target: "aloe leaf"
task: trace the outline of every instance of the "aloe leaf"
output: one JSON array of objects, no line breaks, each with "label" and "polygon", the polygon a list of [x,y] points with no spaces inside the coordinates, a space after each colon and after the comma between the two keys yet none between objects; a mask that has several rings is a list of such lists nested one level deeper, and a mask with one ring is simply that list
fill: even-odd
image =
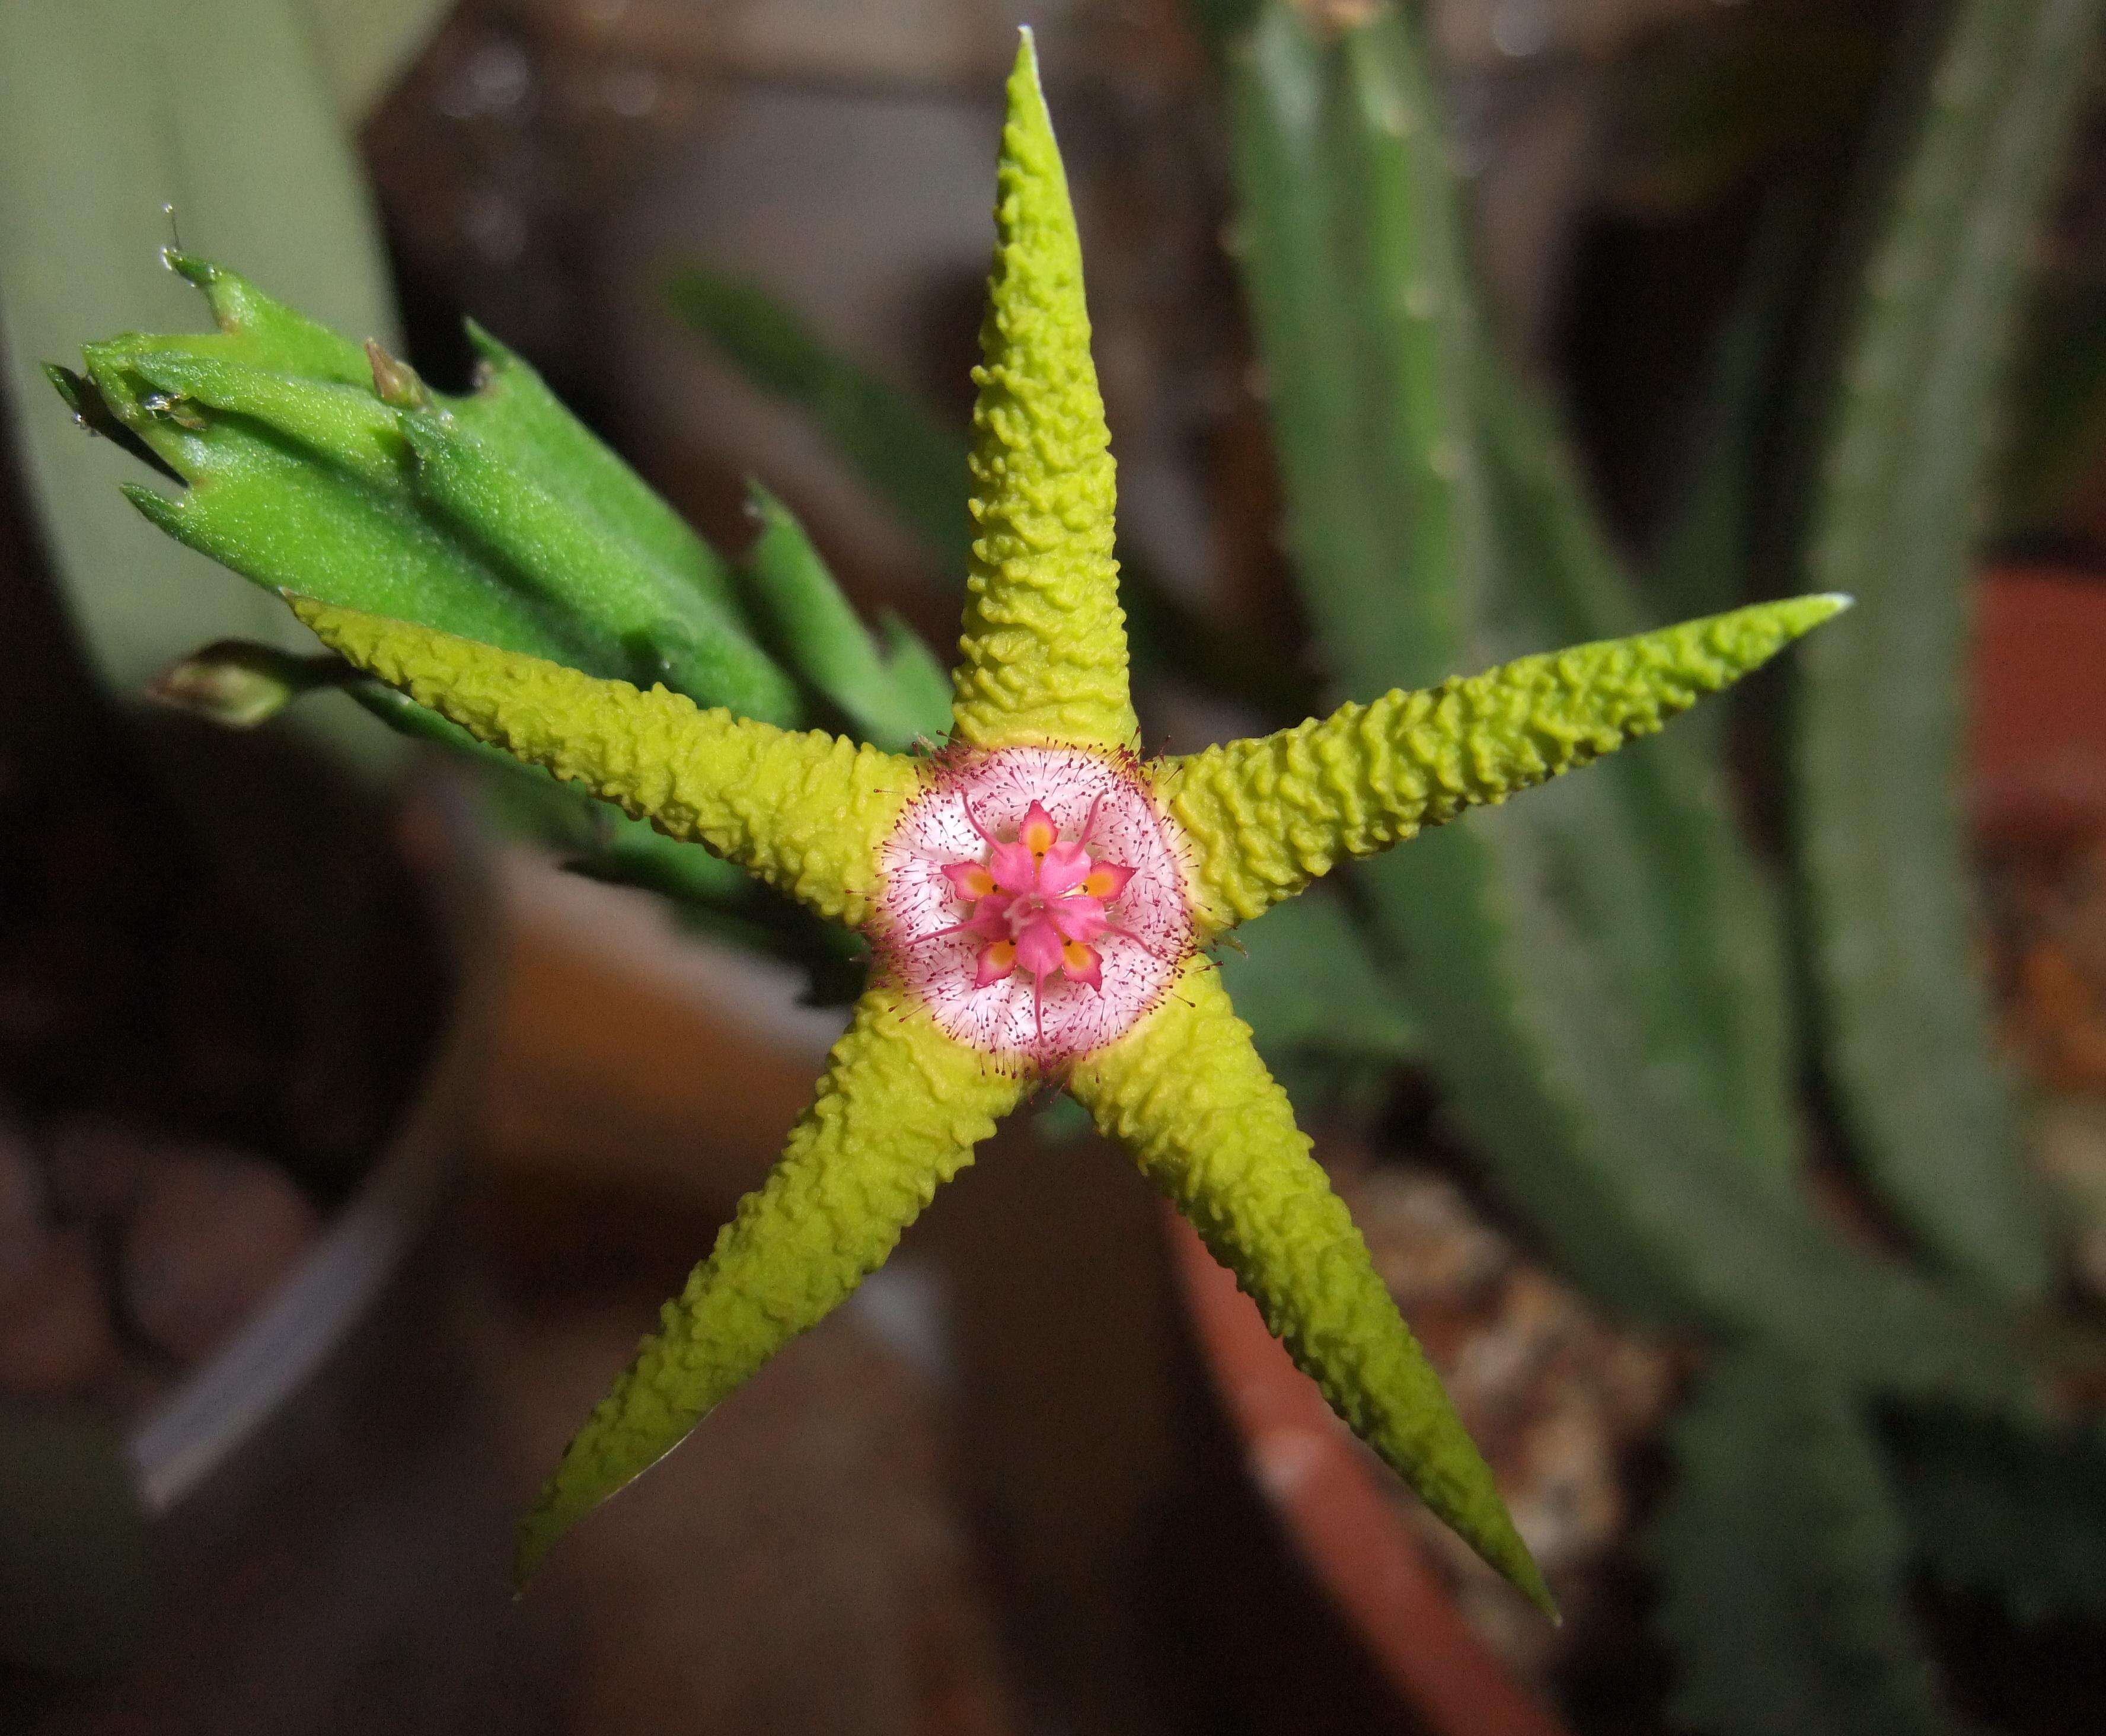
[{"label": "aloe leaf", "polygon": [[927,680],[933,657],[906,648],[919,642],[894,636],[893,656],[882,654],[795,516],[766,490],[750,485],[751,508],[761,528],[746,558],[754,608],[785,661],[849,720],[862,738],[889,750],[903,750],[920,739],[942,739],[951,728],[948,678],[938,686]]},{"label": "aloe leaf", "polygon": [[1315,886],[1237,930],[1235,945],[1223,951],[1219,967],[1237,1013],[1252,1026],[1261,1055],[1276,1075],[1304,1070],[1319,1061],[1349,1069],[1391,1068],[1415,1056],[1418,1038],[1385,976],[1391,961],[1381,957],[1382,938],[1369,931],[1335,891]]},{"label": "aloe leaf", "polygon": [[885,662],[890,680],[910,715],[921,719],[947,719],[952,688],[949,671],[918,634],[895,614],[887,612],[880,615],[877,627]]},{"label": "aloe leaf", "polygon": [[[1363,883],[1405,961],[1399,984],[1428,1063],[1498,1178],[1549,1236],[1566,1265],[1611,1303],[1673,1324],[1777,1338],[1854,1380],[1901,1392],[1961,1389],[1990,1404],[2029,1402],[2027,1382],[2007,1342],[1891,1263],[1857,1255],[1815,1218],[1780,1170],[1752,1160],[1700,1055],[1673,1025],[1687,1010],[1632,973],[1629,958],[1660,958],[1666,943],[1636,931],[1663,871],[1647,855],[1652,832],[1595,781],[1604,767],[1413,842],[1369,864]],[[1294,551],[1320,636],[1343,683],[1364,693],[1537,648],[1559,635],[1535,625],[1546,605],[1512,567],[1494,487],[1505,459],[1478,446],[1483,367],[1432,95],[1409,28],[1392,11],[1320,39],[1291,7],[1275,6],[1230,65],[1243,202],[1239,232],[1261,352],[1271,383]]]},{"label": "aloe leaf", "polygon": [[62,365],[46,363],[41,370],[59,394],[81,431],[110,441],[167,481],[180,485],[184,479],[141,437],[128,427],[108,407],[92,379]]},{"label": "aloe leaf", "polygon": [[437,518],[497,558],[542,604],[622,647],[631,666],[621,672],[644,686],[656,680],[707,706],[724,706],[743,715],[776,723],[797,720],[800,707],[789,678],[752,640],[737,617],[670,574],[655,569],[633,542],[580,507],[559,473],[551,477],[506,461],[502,447],[483,441],[448,409],[436,406],[397,412],[400,431],[415,454],[410,487]]},{"label": "aloe leaf", "polygon": [[181,477],[209,473],[219,452],[209,441],[188,437],[208,434],[215,419],[204,413],[214,410],[245,419],[231,424],[222,446],[232,452],[252,423],[274,437],[272,446],[287,442],[364,482],[385,488],[406,480],[411,452],[393,410],[374,397],[370,388],[302,377],[208,353],[158,348],[159,339],[135,339],[84,347],[89,376],[103,402]]},{"label": "aloe leaf", "polygon": [[168,340],[171,347],[343,385],[363,386],[370,376],[370,352],[358,341],[345,336],[326,324],[262,292],[255,283],[210,259],[173,248],[163,250],[163,262],[205,299],[216,332]]},{"label": "aloe leaf", "polygon": [[1926,1736],[1957,1728],[1939,1706],[1929,1668],[1905,1615],[1907,1534],[1886,1481],[1881,1455],[1853,1397],[1813,1366],[1745,1350],[1723,1361],[1672,1427],[1675,1485],[1647,1540],[1660,1591],[1656,1625],[1674,1644],[1677,1669],[1669,1710],[1676,1725],[1715,1736]]},{"label": "aloe leaf", "polygon": [[1492,645],[1474,644],[1494,551],[1485,527],[1486,495],[1474,412],[1475,309],[1460,298],[1464,279],[1433,96],[1392,12],[1322,41],[1292,7],[1275,3],[1230,56],[1230,100],[1240,204],[1230,243],[1243,266],[1284,487],[1285,534],[1334,678],[1358,690],[1430,687],[1458,671],[1505,660]]},{"label": "aloe leaf", "polygon": [[2039,1297],[2052,1277],[2047,1236],[2022,1165],[2008,1088],[1995,1065],[1985,989],[1972,955],[1974,917],[1959,784],[1969,572],[1991,435],[2029,239],[2066,141],[2082,71],[2102,9],[2099,0],[1970,0],[1954,9],[1912,94],[1903,162],[1886,196],[1835,379],[1804,545],[1807,571],[1859,597],[1860,608],[1802,661],[1797,737],[1798,846],[1827,1043],[1823,1052],[1840,1110],[1866,1170],[1910,1229],[1948,1267],[1992,1295],[2013,1301]]},{"label": "aloe leaf", "polygon": [[[1701,1069],[1705,1093],[1723,1110],[1723,1134],[1735,1144],[1751,1171],[1787,1193],[1797,1169],[1793,1095],[1796,1048],[1790,1017],[1778,888],[1740,839],[1718,747],[1723,703],[1699,707],[1689,722],[1629,748],[1592,773],[1585,802],[1571,801],[1572,817],[1592,832],[1579,873],[1593,864],[1600,943],[1626,964],[1626,991],[1646,1012],[1647,1045],[1657,1064]],[[1549,408],[1486,350],[1481,403],[1493,525],[1503,546],[1501,604],[1555,642],[1628,635],[1644,623],[1632,577],[1612,549]]]},{"label": "aloe leaf", "polygon": [[[1406,24],[1391,11],[1322,43],[1291,8],[1275,6],[1232,61],[1231,89],[1243,199],[1238,233],[1272,404],[1288,508],[1288,536],[1321,640],[1343,685],[1359,693],[1420,684],[1559,641],[1564,621],[1523,589],[1495,515],[1513,478],[1510,449],[1490,474],[1478,439],[1483,374],[1436,101]],[[1762,1317],[1778,1305],[1783,1272],[1821,1241],[1785,1189],[1777,1155],[1750,1158],[1687,996],[1662,995],[1655,976],[1675,944],[1652,913],[1669,870],[1606,767],[1395,851],[1372,867],[1368,884],[1406,961],[1401,985],[1431,1060],[1489,1158],[1569,1259],[1613,1298],[1666,1317]],[[1777,1266],[1766,1273],[1725,1202],[1745,1198],[1768,1215]],[[1571,514],[1531,511],[1551,534],[1571,534]]]},{"label": "aloe leaf", "polygon": [[946,574],[963,575],[975,533],[964,506],[970,491],[964,433],[948,429],[913,398],[838,352],[785,305],[758,285],[690,267],[673,276],[667,291],[674,310],[753,384],[797,407],[828,437],[880,500],[941,562]]},{"label": "aloe leaf", "polygon": [[1894,1484],[1916,1554],[1937,1580],[1951,1590],[1992,1595],[2021,1622],[2073,1617],[2106,1622],[2106,1429],[2050,1430],[2006,1418],[1983,1418],[1948,1410],[1904,1411],[1886,1430]]},{"label": "aloe leaf", "polygon": [[[376,478],[383,456],[365,444],[325,452],[249,414],[220,414],[209,406],[169,402],[123,360],[101,352],[90,369],[101,400],[190,484],[173,495],[127,482],[122,496],[167,534],[270,590],[293,590],[374,612],[411,620],[509,648],[576,662],[598,674],[631,673],[618,648],[594,638],[521,589],[499,558],[448,535],[410,497],[406,481],[390,485]],[[267,643],[280,640],[276,619],[267,619]],[[302,431],[314,436],[320,418],[310,417]]]},{"label": "aloe leaf", "polygon": [[357,169],[311,56],[304,11],[284,0],[200,0],[173,7],[152,0],[93,0],[74,6],[10,0],[0,6],[0,328],[7,348],[7,381],[42,529],[98,671],[114,685],[129,690],[197,644],[237,636],[303,649],[303,635],[275,601],[141,527],[113,486],[130,472],[130,459],[114,447],[83,439],[49,395],[38,364],[72,354],[84,336],[146,325],[182,325],[193,317],[190,289],[161,264],[171,204],[185,239],[243,259],[333,325],[387,339],[393,324],[374,226]]}]

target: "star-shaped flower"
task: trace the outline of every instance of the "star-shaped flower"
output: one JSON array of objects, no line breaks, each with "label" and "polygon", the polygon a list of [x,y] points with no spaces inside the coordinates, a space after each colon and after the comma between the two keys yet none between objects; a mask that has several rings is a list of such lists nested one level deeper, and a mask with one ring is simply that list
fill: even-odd
[{"label": "star-shaped flower", "polygon": [[842,1303],[1005,1114],[1040,1084],[1064,1086],[1190,1218],[1341,1416],[1490,1563],[1547,1610],[1548,1594],[1492,1482],[1204,954],[1207,947],[1331,869],[1608,752],[1734,680],[1843,604],[1807,597],[1519,662],[1427,692],[1396,692],[1265,738],[1145,762],[1140,757],[1113,553],[1113,468],[1091,358],[1076,229],[1028,34],[1012,74],[999,173],[998,239],[975,418],[975,543],[948,746],[919,757],[773,727],[414,626],[294,598],[299,616],[344,657],[475,733],[732,860],[871,940],[876,968],[787,1147],[574,1440],[521,1532],[517,1567],[522,1580],[567,1527],[661,1456],[786,1343]]}]

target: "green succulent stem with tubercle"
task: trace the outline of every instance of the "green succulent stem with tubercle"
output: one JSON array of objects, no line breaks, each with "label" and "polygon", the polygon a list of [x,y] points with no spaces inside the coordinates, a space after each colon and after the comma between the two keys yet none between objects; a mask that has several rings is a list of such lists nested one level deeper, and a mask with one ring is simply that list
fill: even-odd
[{"label": "green succulent stem with tubercle", "polygon": [[[745,1203],[565,1455],[518,1536],[522,1582],[570,1526],[651,1465],[785,1343],[838,1307],[1003,1116],[1040,1083],[1064,1088],[1194,1225],[1333,1408],[1480,1554],[1547,1612],[1551,1597],[1470,1440],[1203,949],[1331,870],[1609,753],[1748,671],[1844,605],[1808,597],[1540,656],[1185,756],[1141,760],[1113,552],[1114,470],[1090,347],[1080,243],[1028,32],[1011,74],[998,176],[997,242],[973,421],[970,593],[944,719],[937,671],[918,648],[872,643],[786,509],[757,494],[763,534],[736,576],[504,349],[478,332],[483,375],[465,397],[431,393],[406,366],[329,334],[216,266],[172,258],[212,302],[217,332],[92,346],[85,374],[57,379],[77,413],[186,486],[134,496],[157,524],[284,594],[369,706],[414,733],[469,739],[622,809],[621,852],[663,877],[654,833],[693,842],[871,944],[876,969],[777,1169]],[[212,647],[181,684],[231,715],[267,711],[328,670]],[[804,728],[816,702],[870,739]]]},{"label": "green succulent stem with tubercle", "polygon": [[[300,617],[339,655],[477,737],[747,868],[824,916],[869,933],[880,966],[774,1175],[745,1203],[620,1382],[582,1428],[520,1535],[522,1580],[568,1526],[652,1463],[782,1344],[835,1308],[1034,1082],[1064,1086],[1192,1222],[1338,1411],[1480,1554],[1546,1610],[1549,1595],[1491,1480],[1206,957],[1193,949],[1299,890],[1342,859],[1375,851],[1611,751],[1750,670],[1842,606],[1842,599],[1807,598],[1518,662],[1426,692],[1395,693],[1270,737],[1149,763],[1139,761],[1112,547],[1113,471],[1092,366],[1073,218],[1027,34],[1010,81],[999,182],[998,240],[975,423],[975,550],[947,748],[917,756],[772,726],[686,698],[307,597],[291,599]],[[887,917],[886,850],[912,814],[958,791],[976,829],[971,792],[1024,765],[1092,765],[1174,847],[1176,896],[1190,915],[1188,948],[1162,988],[1101,1043],[1060,1056],[962,1038],[941,994],[917,989],[908,954],[922,938]]]}]

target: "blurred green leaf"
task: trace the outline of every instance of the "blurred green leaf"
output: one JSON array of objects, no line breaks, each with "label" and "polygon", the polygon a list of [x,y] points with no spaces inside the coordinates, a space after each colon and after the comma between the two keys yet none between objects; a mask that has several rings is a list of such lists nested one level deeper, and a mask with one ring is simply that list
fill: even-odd
[{"label": "blurred green leaf", "polygon": [[963,431],[948,429],[910,396],[841,355],[769,293],[756,285],[690,267],[674,276],[667,289],[674,309],[752,384],[799,409],[830,439],[880,500],[939,558],[947,576],[963,576],[975,532],[964,505],[970,492]]},{"label": "blurred green leaf", "polygon": [[1275,1072],[1289,1071],[1315,1056],[1352,1065],[1390,1068],[1415,1057],[1418,1039],[1387,977],[1394,962],[1378,956],[1380,944],[1334,890],[1315,888],[1280,904],[1235,932],[1243,950],[1226,949],[1219,967],[1239,1015],[1252,1025],[1265,1060]]},{"label": "blurred green leaf", "polygon": [[1991,441],[2032,233],[2059,161],[2102,9],[2099,0],[1965,0],[1910,66],[1895,109],[1896,165],[1881,184],[1867,252],[1844,260],[1855,287],[1817,460],[1804,558],[1812,584],[1855,594],[1859,605],[1799,660],[1797,838],[1826,1038],[1823,1058],[1858,1159],[1907,1227],[1947,1268],[2006,1301],[2040,1297],[2052,1278],[2047,1236],[2019,1155],[2009,1092],[1996,1065],[1985,989],[1974,954],[1975,919],[1960,785],[1969,594]]},{"label": "blurred green leaf", "polygon": [[909,715],[926,719],[943,719],[943,730],[948,730],[952,684],[949,670],[912,629],[897,616],[889,612],[880,617],[878,630],[890,681]]},{"label": "blurred green leaf", "polygon": [[1649,1536],[1647,1553],[1660,1582],[1656,1627],[1673,1643],[1677,1668],[1669,1709],[1674,1722],[1713,1736],[1926,1736],[1957,1728],[1939,1709],[1929,1669],[1906,1617],[1907,1536],[1877,1447],[1851,1397],[1814,1366],[1745,1350],[1722,1360],[1674,1424],[1674,1486]]},{"label": "blurred green leaf", "polygon": [[2021,1622],[2073,1615],[2106,1622],[2106,1427],[2052,1433],[2045,1425],[2026,1427],[2009,1418],[1980,1418],[1949,1411],[1903,1412],[1886,1431],[1896,1490],[1916,1552],[1940,1581],[1951,1589],[1993,1595]]},{"label": "blurred green leaf", "polygon": [[305,9],[289,0],[0,0],[0,330],[7,346],[7,384],[43,533],[97,667],[110,684],[129,690],[201,642],[236,636],[303,649],[305,636],[274,600],[140,526],[113,486],[131,471],[124,452],[82,437],[51,396],[38,364],[73,354],[85,337],[142,325],[184,325],[193,316],[189,289],[160,263],[173,207],[185,240],[242,260],[331,325],[389,339],[394,325],[369,200],[312,54]]},{"label": "blurred green leaf", "polygon": [[761,530],[745,558],[754,610],[780,657],[853,724],[861,737],[890,751],[904,750],[919,739],[942,740],[950,731],[950,683],[929,650],[903,629],[894,635],[889,655],[880,651],[794,515],[756,482],[750,486],[751,508]]},{"label": "blurred green leaf", "polygon": [[[1704,1095],[1723,1115],[1715,1135],[1732,1142],[1750,1172],[1788,1196],[1797,1173],[1796,1043],[1791,1029],[1778,889],[1741,839],[1720,746],[1728,700],[1710,703],[1660,736],[1631,745],[1589,773],[1584,801],[1565,796],[1572,825],[1588,833],[1572,847],[1573,908],[1584,898],[1594,947],[1623,966],[1618,989],[1640,1012],[1653,1067],[1698,1070]],[[1529,620],[1547,644],[1624,636],[1647,625],[1630,574],[1612,548],[1550,410],[1487,349],[1481,408],[1493,529],[1502,545],[1499,588],[1491,607]]]},{"label": "blurred green leaf", "polygon": [[[1813,1215],[1730,1081],[1736,1066],[1781,1092],[1772,1012],[1737,1007],[1746,1054],[1719,1056],[1693,998],[1735,980],[1734,923],[1720,925],[1720,954],[1689,976],[1672,926],[1701,945],[1704,907],[1672,890],[1690,837],[1722,837],[1722,819],[1682,808],[1671,759],[1619,783],[1611,762],[1427,836],[1366,866],[1372,907],[1402,954],[1397,980],[1426,1059],[1495,1176],[1552,1239],[1561,1260],[1604,1300],[1669,1324],[1773,1337],[1860,1381],[1898,1391],[1969,1390],[1986,1403],[2028,1402],[2028,1379],[2007,1343],[1893,1263],[1857,1254]],[[1607,621],[1624,608],[1545,431],[1500,426],[1526,400],[1484,401],[1499,374],[1482,351],[1436,101],[1411,27],[1394,11],[1319,38],[1291,7],[1274,5],[1230,68],[1241,204],[1237,236],[1271,395],[1294,554],[1319,635],[1342,686],[1363,694],[1482,666],[1568,637],[1570,623]],[[1706,898],[1736,896],[1714,862]]]}]

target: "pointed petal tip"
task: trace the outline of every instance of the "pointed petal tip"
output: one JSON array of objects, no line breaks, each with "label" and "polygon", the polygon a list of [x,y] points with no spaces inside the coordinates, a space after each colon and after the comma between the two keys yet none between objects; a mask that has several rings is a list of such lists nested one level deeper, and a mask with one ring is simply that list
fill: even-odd
[{"label": "pointed petal tip", "polygon": [[1789,646],[1853,606],[1856,599],[1848,594],[1832,592],[1800,594],[1750,604],[1687,625],[1723,635],[1723,644],[1742,675],[1763,664]]},{"label": "pointed petal tip", "polygon": [[1553,1626],[1563,1626],[1563,1616],[1540,1568],[1512,1521],[1511,1512],[1500,1500],[1491,1523],[1472,1527],[1461,1533],[1486,1564],[1499,1573]]},{"label": "pointed petal tip", "polygon": [[1537,1564],[1524,1547],[1518,1561],[1508,1566],[1505,1577],[1553,1626],[1561,1628],[1565,1625],[1564,1617]]},{"label": "pointed petal tip", "polygon": [[954,735],[981,747],[1058,742],[1123,747],[1136,739],[1111,537],[1116,487],[1090,339],[1079,238],[1055,127],[1040,80],[1034,38],[1024,32],[1009,80],[997,181],[997,250],[982,339],[985,366],[974,419],[972,512],[979,530],[960,666],[954,673]]},{"label": "pointed petal tip", "polygon": [[1771,603],[1752,605],[1750,614],[1767,614],[1775,627],[1783,630],[1785,643],[1800,638],[1854,606],[1855,597],[1845,593],[1830,592],[1804,594],[1783,599]]},{"label": "pointed petal tip", "polygon": [[1019,26],[1019,46],[1007,81],[1006,96],[1007,120],[1011,125],[1021,122],[1035,129],[1052,130],[1033,30],[1030,25]]}]

